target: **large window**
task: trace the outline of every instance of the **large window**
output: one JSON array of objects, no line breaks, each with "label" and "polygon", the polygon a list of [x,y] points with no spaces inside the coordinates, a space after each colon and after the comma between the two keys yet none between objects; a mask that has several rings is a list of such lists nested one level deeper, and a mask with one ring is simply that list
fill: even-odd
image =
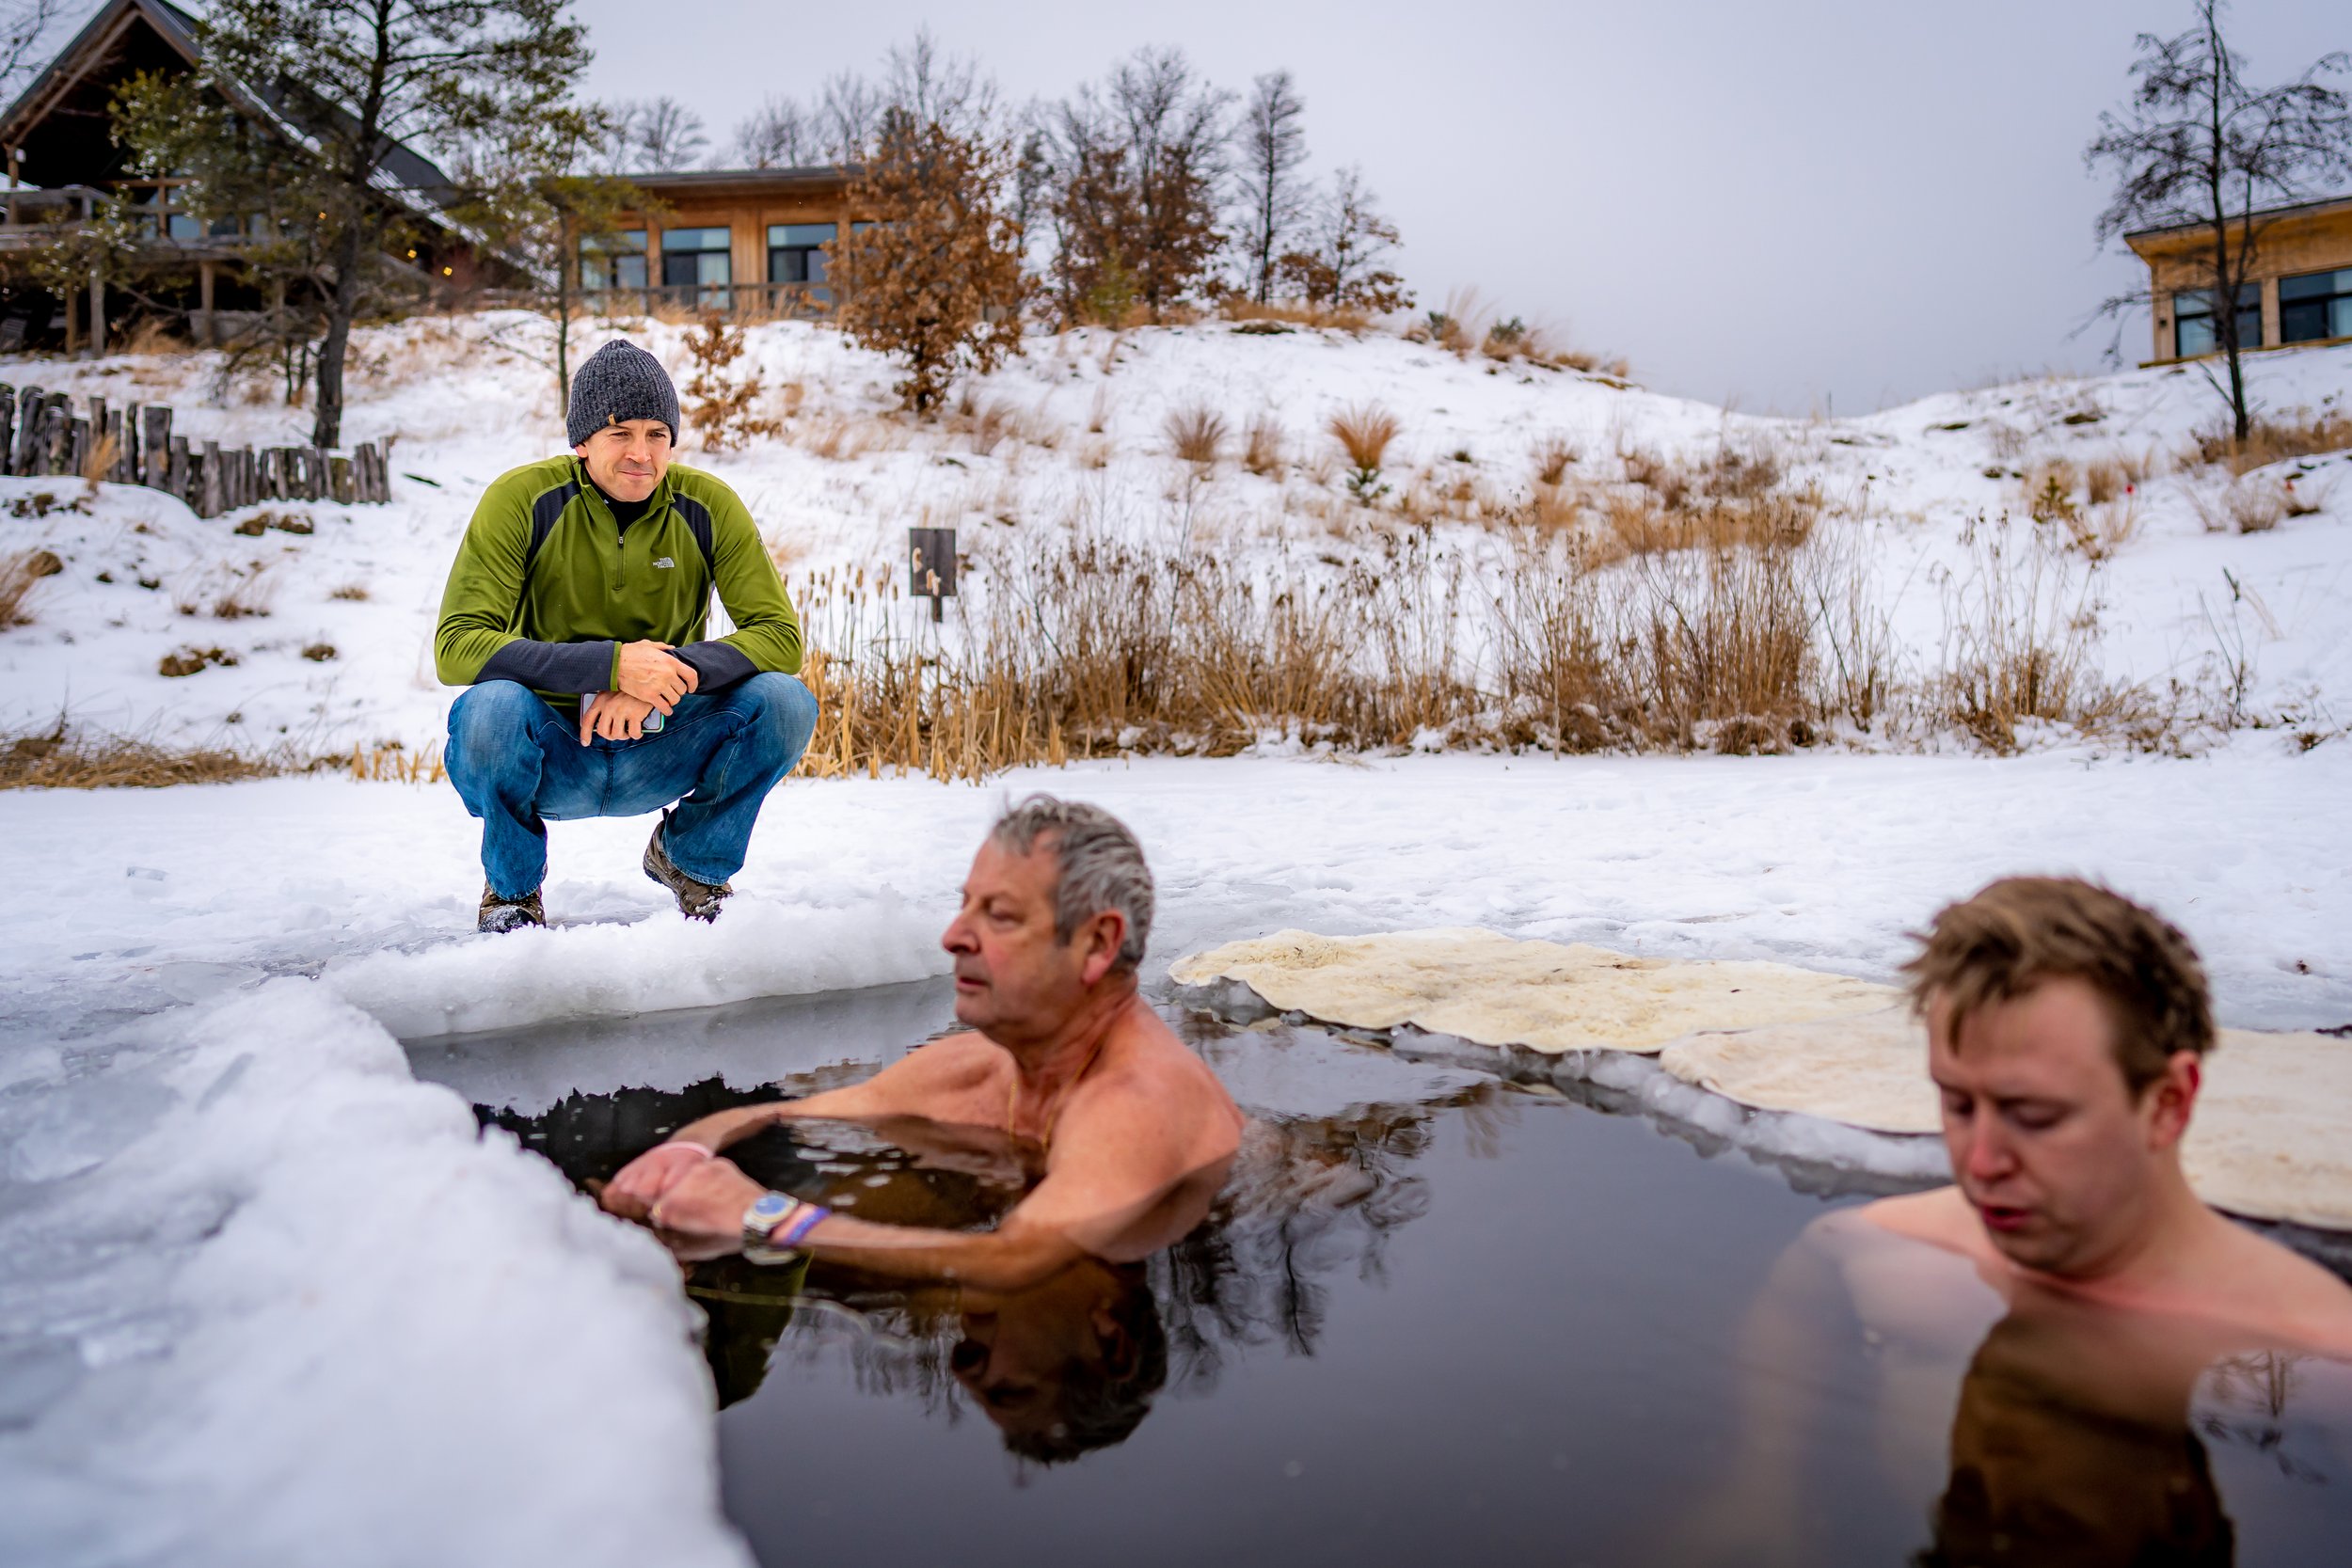
[{"label": "large window", "polygon": [[2280,341],[2289,343],[2352,337],[2352,267],[2281,278],[2280,284]]},{"label": "large window", "polygon": [[645,230],[639,229],[583,238],[580,246],[580,287],[592,293],[610,289],[643,290],[647,284]]},{"label": "large window", "polygon": [[823,283],[826,277],[827,257],[821,246],[836,238],[837,225],[833,223],[771,224],[767,230],[768,257],[768,281],[778,284]]},{"label": "large window", "polygon": [[660,240],[662,282],[667,287],[698,286],[703,290],[700,304],[723,309],[727,303],[726,288],[732,282],[729,231],[725,227],[663,230]]},{"label": "large window", "polygon": [[[2214,353],[2220,346],[2213,311],[2213,290],[2180,291],[2172,297],[2175,325],[2175,356],[2185,358]],[[2238,346],[2242,349],[2263,346],[2259,283],[2241,284],[2237,292],[2237,324]]]}]

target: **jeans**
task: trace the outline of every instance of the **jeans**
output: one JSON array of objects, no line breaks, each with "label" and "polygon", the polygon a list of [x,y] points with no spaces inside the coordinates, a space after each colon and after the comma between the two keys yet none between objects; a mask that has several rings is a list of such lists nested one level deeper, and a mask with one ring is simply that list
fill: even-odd
[{"label": "jeans", "polygon": [[638,739],[579,741],[578,725],[519,683],[496,679],[469,688],[452,706],[444,765],[469,813],[484,822],[482,858],[489,887],[502,899],[519,898],[540,888],[547,867],[545,821],[646,814],[677,803],[660,830],[665,849],[675,867],[704,883],[722,884],[740,868],[764,796],[799,762],[818,718],[817,701],[802,683],[788,674],[762,672],[715,694],[686,694],[660,731]]}]

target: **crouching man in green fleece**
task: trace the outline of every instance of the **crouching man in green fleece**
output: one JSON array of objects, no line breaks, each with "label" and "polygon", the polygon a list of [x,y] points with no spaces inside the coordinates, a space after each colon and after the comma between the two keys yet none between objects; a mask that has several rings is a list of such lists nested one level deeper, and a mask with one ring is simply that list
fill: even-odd
[{"label": "crouching man in green fleece", "polygon": [[[803,633],[779,576],[742,501],[719,479],[671,461],[680,419],[673,383],[650,353],[615,340],[585,360],[574,382],[566,431],[574,451],[511,470],[490,484],[473,516],[448,578],[436,637],[437,670],[443,683],[468,686],[451,708],[445,767],[470,814],[484,821],[481,931],[545,924],[546,820],[661,813],[644,855],[644,873],[672,890],[685,916],[710,921],[730,891],[764,797],[798,761],[814,733],[818,704],[799,679]],[[713,588],[737,629],[721,639],[704,640]]]}]

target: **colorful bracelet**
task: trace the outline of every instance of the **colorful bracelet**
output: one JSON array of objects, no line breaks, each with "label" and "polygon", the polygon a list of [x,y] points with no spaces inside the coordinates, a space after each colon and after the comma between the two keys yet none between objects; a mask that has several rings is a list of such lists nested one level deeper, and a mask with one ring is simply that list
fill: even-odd
[{"label": "colorful bracelet", "polygon": [[831,1215],[831,1210],[810,1203],[803,1202],[787,1223],[778,1230],[770,1232],[769,1245],[781,1249],[790,1249],[798,1246],[814,1227]]}]

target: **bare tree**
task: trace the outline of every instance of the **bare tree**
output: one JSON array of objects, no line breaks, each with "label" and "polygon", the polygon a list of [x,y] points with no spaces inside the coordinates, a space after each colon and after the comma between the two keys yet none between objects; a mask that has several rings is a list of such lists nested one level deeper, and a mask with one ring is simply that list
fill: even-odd
[{"label": "bare tree", "polygon": [[816,129],[811,118],[796,99],[773,94],[737,128],[733,144],[734,155],[741,164],[754,168],[799,167],[818,161]]},{"label": "bare tree", "polygon": [[690,168],[709,146],[702,116],[672,97],[666,95],[648,101],[631,101],[619,106],[621,145],[624,150],[623,169],[628,172],[670,173]]},{"label": "bare tree", "polygon": [[[2260,90],[2246,83],[2243,57],[2228,46],[2222,27],[2227,0],[2196,0],[2197,24],[2172,39],[2139,35],[2131,74],[2137,82],[2124,109],[2101,115],[2099,134],[2085,150],[2088,166],[2111,166],[2117,185],[2095,228],[2100,244],[2142,230],[2193,226],[2210,230],[2210,250],[2191,265],[2191,277],[2211,302],[2215,337],[2227,366],[2227,389],[2236,440],[2246,440],[2251,425],[2242,368],[2239,299],[2250,277],[2267,224],[2261,210],[2305,198],[2352,171],[2352,112],[2344,94],[2321,79],[2352,68],[2352,57],[2341,51],[2323,55],[2291,82]],[[2117,296],[2101,307],[2110,316],[2153,299],[2153,290]]]},{"label": "bare tree", "polygon": [[1259,305],[1268,304],[1284,245],[1308,211],[1308,191],[1298,172],[1308,157],[1302,120],[1305,106],[1294,88],[1290,71],[1283,70],[1258,76],[1241,119],[1238,186],[1242,214],[1239,231],[1247,272],[1246,287]]},{"label": "bare tree", "polygon": [[1383,263],[1402,243],[1398,228],[1377,211],[1375,194],[1365,186],[1359,166],[1350,165],[1335,172],[1330,192],[1315,208],[1307,229],[1308,246],[1285,252],[1278,264],[1282,279],[1313,305],[1384,313],[1410,307],[1413,297],[1400,275]]},{"label": "bare tree", "polygon": [[905,112],[919,125],[936,126],[954,138],[991,137],[998,135],[996,89],[971,56],[944,55],[927,27],[919,30],[910,43],[890,49],[881,93],[883,105]]},{"label": "bare tree", "polygon": [[853,71],[844,71],[826,82],[821,91],[814,117],[818,149],[832,161],[847,164],[861,163],[867,155],[878,134],[884,99],[882,92],[868,79]]},{"label": "bare tree", "polygon": [[1216,219],[1230,135],[1224,115],[1232,95],[1200,80],[1180,50],[1145,47],[1120,64],[1101,89],[1088,84],[1053,111],[1051,136],[1056,174],[1057,269],[1066,319],[1111,319],[1120,299],[1142,303],[1154,320],[1196,289],[1223,242]]},{"label": "bare tree", "polygon": [[0,88],[13,92],[24,77],[39,68],[46,53],[46,36],[52,26],[68,8],[67,0],[16,0],[15,4],[0,8]]}]

